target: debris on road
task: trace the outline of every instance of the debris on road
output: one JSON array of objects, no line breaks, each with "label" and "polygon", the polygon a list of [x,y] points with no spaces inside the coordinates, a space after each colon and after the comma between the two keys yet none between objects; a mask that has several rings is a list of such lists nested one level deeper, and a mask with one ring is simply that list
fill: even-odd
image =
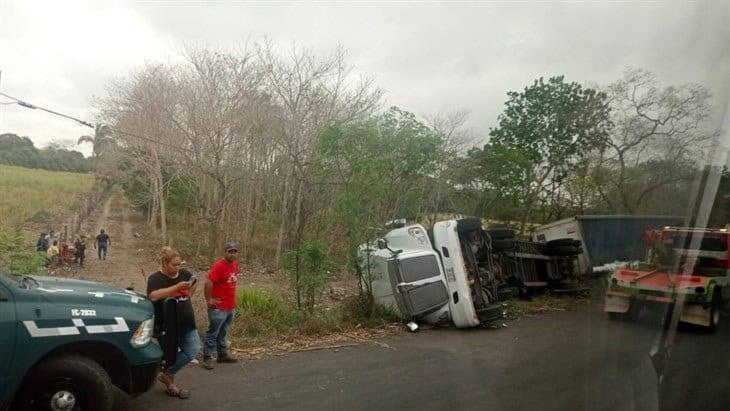
[{"label": "debris on road", "polygon": [[263,346],[243,348],[232,347],[231,350],[237,354],[242,355],[251,360],[274,356],[282,356],[289,353],[336,349],[369,344],[392,350],[396,350],[396,348],[377,340],[394,334],[402,330],[401,324],[390,324],[378,328],[356,329],[324,336],[309,336],[299,335],[290,337],[279,343]]}]

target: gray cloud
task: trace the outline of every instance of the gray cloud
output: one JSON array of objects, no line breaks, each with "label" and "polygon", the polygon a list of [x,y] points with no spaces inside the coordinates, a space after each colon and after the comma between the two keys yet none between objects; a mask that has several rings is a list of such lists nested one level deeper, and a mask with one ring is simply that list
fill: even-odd
[{"label": "gray cloud", "polygon": [[[618,78],[626,66],[642,67],[657,73],[662,84],[702,83],[713,89],[718,107],[728,100],[725,66],[730,65],[728,50],[728,5],[720,3],[534,3],[359,3],[273,4],[222,2],[81,3],[68,12],[62,6],[49,16],[47,9],[52,3],[30,5],[10,2],[0,4],[0,68],[3,72],[2,88],[40,104],[45,103],[78,115],[91,116],[90,100],[93,95],[103,95],[106,81],[148,61],[173,59],[187,43],[227,49],[267,36],[285,48],[293,43],[325,53],[342,44],[360,74],[376,77],[377,84],[387,91],[387,104],[397,105],[421,115],[457,109],[470,109],[470,126],[483,136],[494,124],[509,90],[521,89],[537,77],[565,74],[568,79],[588,84],[605,84]],[[36,137],[39,142],[71,137],[86,131],[69,122],[3,105],[0,117],[0,132],[11,131]]]}]

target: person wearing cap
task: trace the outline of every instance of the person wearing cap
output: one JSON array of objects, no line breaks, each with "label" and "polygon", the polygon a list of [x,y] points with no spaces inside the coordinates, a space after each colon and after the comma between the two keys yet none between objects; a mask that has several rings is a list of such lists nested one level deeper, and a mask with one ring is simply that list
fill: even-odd
[{"label": "person wearing cap", "polygon": [[204,340],[203,359],[203,367],[210,370],[214,368],[213,359],[213,353],[217,350],[217,363],[235,363],[239,361],[229,353],[226,341],[226,336],[234,318],[236,299],[236,289],[239,268],[238,263],[238,246],[232,242],[228,242],[224,248],[224,257],[216,261],[209,270],[204,289],[205,298],[208,308],[209,326]]}]

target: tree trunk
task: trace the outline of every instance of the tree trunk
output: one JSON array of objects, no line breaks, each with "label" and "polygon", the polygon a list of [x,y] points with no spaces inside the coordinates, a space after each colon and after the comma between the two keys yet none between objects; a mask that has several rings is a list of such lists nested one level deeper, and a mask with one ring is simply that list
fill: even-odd
[{"label": "tree trunk", "polygon": [[161,239],[163,244],[167,244],[167,231],[166,218],[165,193],[164,182],[162,172],[162,166],[156,149],[152,148],[153,173],[153,177],[155,181],[155,195],[159,212],[159,218],[161,234]]},{"label": "tree trunk", "polygon": [[302,214],[302,192],[305,181],[300,179],[297,189],[294,227],[296,231],[295,242],[293,246],[298,248],[301,243],[303,235],[305,220]]},{"label": "tree trunk", "polygon": [[288,173],[285,182],[284,193],[282,199],[280,218],[281,218],[280,226],[278,232],[278,236],[276,249],[275,254],[275,262],[278,267],[280,259],[284,238],[285,233],[285,229],[289,213],[290,181],[292,177],[292,173]]}]

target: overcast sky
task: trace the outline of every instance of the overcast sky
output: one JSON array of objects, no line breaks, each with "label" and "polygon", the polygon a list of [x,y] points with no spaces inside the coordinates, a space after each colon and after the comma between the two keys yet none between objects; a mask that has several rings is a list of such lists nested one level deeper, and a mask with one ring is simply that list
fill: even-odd
[{"label": "overcast sky", "polygon": [[[469,127],[484,137],[503,108],[506,91],[521,89],[538,77],[565,74],[568,80],[602,85],[618,79],[626,66],[645,68],[656,73],[663,84],[704,83],[715,94],[715,106],[724,107],[728,99],[730,2],[585,2],[541,3],[487,2],[416,3],[396,2],[320,3],[188,2],[178,1],[77,2],[63,1],[41,2],[0,0],[0,90],[30,102],[83,118],[93,118],[92,97],[103,96],[108,79],[125,74],[145,62],[175,60],[186,43],[228,49],[267,37],[284,46],[295,44],[325,53],[342,44],[359,73],[374,77],[378,86],[386,90],[387,105],[396,105],[422,116],[460,109],[470,109]],[[54,140],[75,139],[89,130],[71,121],[13,105],[0,105],[0,133],[11,132],[31,137],[38,146]]]}]

